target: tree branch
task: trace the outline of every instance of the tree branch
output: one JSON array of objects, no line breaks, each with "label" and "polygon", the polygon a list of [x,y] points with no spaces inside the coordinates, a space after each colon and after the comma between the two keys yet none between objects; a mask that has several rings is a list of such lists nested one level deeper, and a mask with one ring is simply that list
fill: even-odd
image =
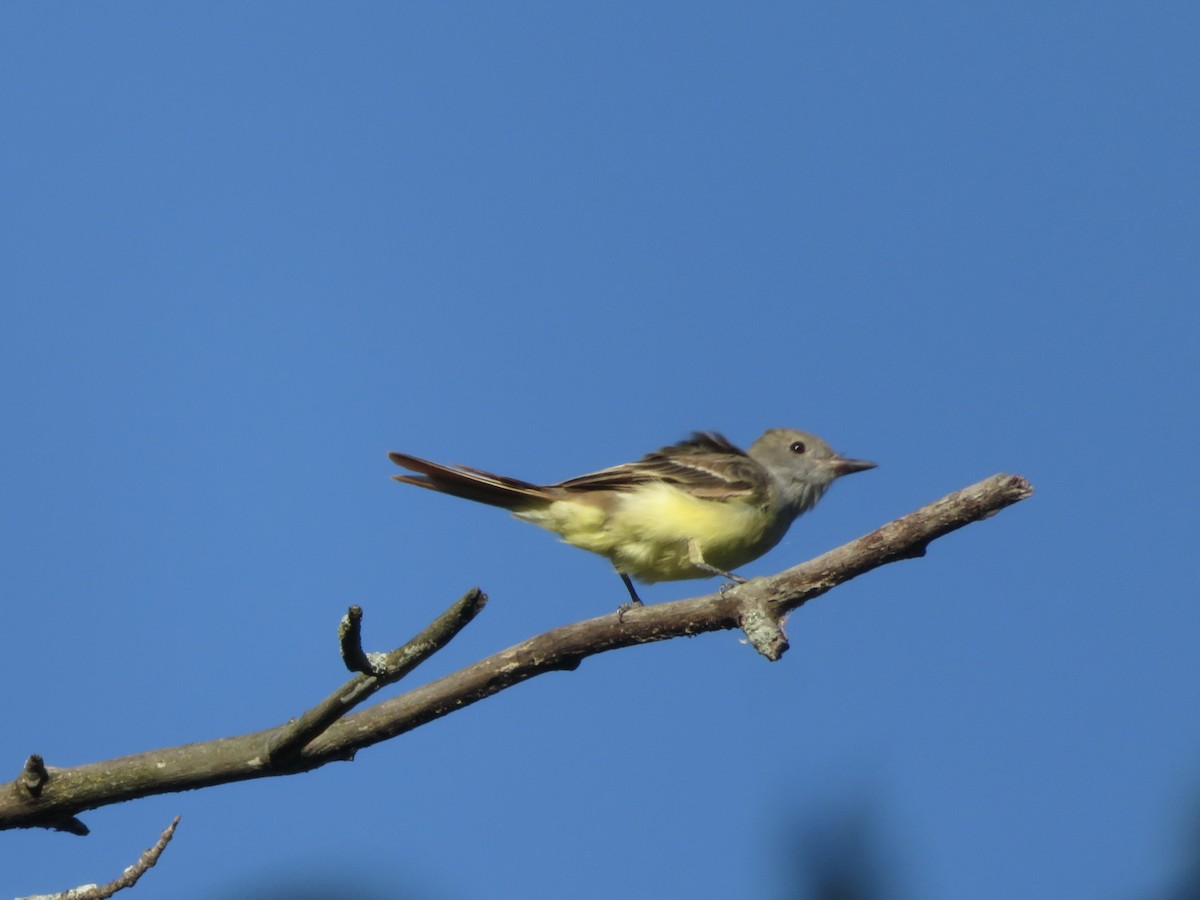
[{"label": "tree branch", "polygon": [[161,834],[157,842],[145,851],[134,864],[126,868],[118,878],[104,885],[91,884],[78,887],[54,894],[27,896],[16,900],[107,900],[119,891],[134,886],[146,871],[154,866],[171,840],[180,821],[177,815]]},{"label": "tree branch", "polygon": [[[553,629],[435,681],[347,716],[346,711],[382,686],[377,675],[360,675],[296,721],[255,733],[153,751],[67,769],[52,769],[0,786],[0,829],[19,827],[54,827],[83,811],[140,797],[313,769],[336,760],[352,760],[358,750],[394,737],[544,672],[575,669],[584,657],[624,647],[713,631],[742,628],[753,645],[768,659],[777,659],[788,647],[781,623],[787,614],[811,599],[860,574],[888,563],[921,556],[931,541],[1031,496],[1033,488],[1020,476],[997,475],[948,496],[841,547],[771,577],[757,579],[701,597],[631,609],[621,619],[616,612]],[[415,640],[418,644],[435,631],[447,641],[482,607],[484,596],[472,591]],[[363,654],[372,673],[380,663]],[[35,793],[22,781],[31,779],[39,784]],[[413,641],[388,656],[405,653]]]},{"label": "tree branch", "polygon": [[360,635],[362,609],[353,605],[338,627],[343,659],[349,669],[361,673],[272,737],[266,753],[272,765],[278,766],[284,764],[333,723],[380,689],[398,681],[447,644],[483,609],[488,597],[477,588],[473,588],[422,632],[402,646],[386,654],[366,654],[362,649]]}]

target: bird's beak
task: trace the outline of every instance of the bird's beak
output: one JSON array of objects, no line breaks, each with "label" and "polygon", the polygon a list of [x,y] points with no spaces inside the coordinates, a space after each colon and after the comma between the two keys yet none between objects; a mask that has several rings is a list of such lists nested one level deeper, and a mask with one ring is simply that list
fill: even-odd
[{"label": "bird's beak", "polygon": [[878,465],[873,462],[864,460],[836,457],[833,459],[829,460],[829,466],[834,472],[836,476],[841,476],[874,468]]}]

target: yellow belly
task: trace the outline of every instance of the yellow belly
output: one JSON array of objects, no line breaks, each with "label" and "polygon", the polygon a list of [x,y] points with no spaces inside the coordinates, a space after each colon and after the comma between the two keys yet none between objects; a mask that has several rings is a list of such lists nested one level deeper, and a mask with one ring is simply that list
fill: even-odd
[{"label": "yellow belly", "polygon": [[729,571],[760,556],[776,544],[781,534],[772,532],[772,518],[767,509],[738,499],[716,500],[697,498],[663,483],[615,495],[609,509],[575,499],[557,501],[544,508],[516,513],[517,517],[552,531],[569,544],[608,557],[618,570],[645,582],[711,577],[711,573],[697,568],[689,557],[689,541],[695,541],[708,565]]}]

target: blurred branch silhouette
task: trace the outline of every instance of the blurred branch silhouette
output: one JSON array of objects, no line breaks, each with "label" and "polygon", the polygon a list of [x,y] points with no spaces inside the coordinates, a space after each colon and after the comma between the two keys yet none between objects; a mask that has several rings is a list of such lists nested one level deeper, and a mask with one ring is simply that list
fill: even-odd
[{"label": "blurred branch silhouette", "polygon": [[788,863],[786,893],[789,900],[897,900],[908,893],[899,886],[903,881],[899,855],[894,846],[896,835],[889,834],[879,821],[871,800],[865,797],[828,806],[821,811],[796,821],[781,831],[789,844],[779,856]]},{"label": "blurred branch silhouette", "polygon": [[78,813],[136,798],[246,780],[308,771],[335,761],[351,761],[359,750],[399,735],[545,672],[575,669],[585,657],[621,648],[700,633],[741,628],[749,641],[766,659],[777,660],[788,648],[782,620],[802,604],[867,571],[892,562],[922,556],[931,541],[1031,496],[1032,486],[1020,476],[1000,474],[963,489],[809,561],[769,577],[759,578],[700,597],[636,608],[555,628],[443,677],[356,713],[350,710],[383,687],[400,679],[448,642],[482,610],[487,597],[474,588],[411,641],[385,655],[363,652],[360,637],[361,612],[351,608],[340,629],[343,660],[356,675],[331,695],[289,723],[253,733],[146,752],[70,768],[54,768],[32,755],[17,779],[0,787],[0,828],[41,827],[86,834]]}]

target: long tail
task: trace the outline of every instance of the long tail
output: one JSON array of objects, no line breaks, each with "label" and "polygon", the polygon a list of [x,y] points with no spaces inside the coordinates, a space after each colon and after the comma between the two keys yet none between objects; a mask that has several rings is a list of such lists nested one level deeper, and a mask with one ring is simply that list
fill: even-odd
[{"label": "long tail", "polygon": [[394,463],[419,475],[395,475],[394,480],[478,502],[513,510],[543,506],[553,500],[542,487],[516,479],[494,474],[464,466],[448,466],[399,452],[390,452],[389,457]]}]

